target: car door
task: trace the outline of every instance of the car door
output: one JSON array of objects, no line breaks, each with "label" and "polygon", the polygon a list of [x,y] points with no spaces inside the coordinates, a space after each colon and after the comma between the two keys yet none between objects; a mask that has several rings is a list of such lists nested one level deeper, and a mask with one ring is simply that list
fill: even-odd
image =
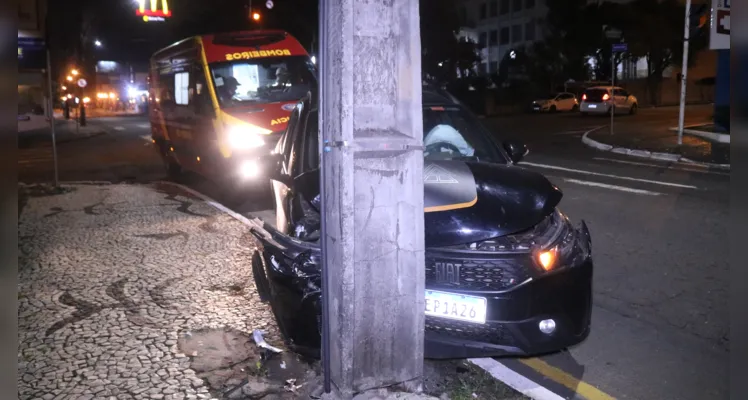
[{"label": "car door", "polygon": [[574,97],[572,94],[568,93],[564,93],[563,95],[562,93],[562,105],[561,110],[565,111],[569,111],[573,109],[575,103],[574,102]]},{"label": "car door", "polygon": [[[303,113],[304,103],[299,103],[292,112],[285,132],[278,144],[276,150],[282,156],[281,167],[281,173],[286,176],[292,176],[298,155],[294,152],[298,152],[299,146],[295,144],[298,140],[300,134],[299,123]],[[276,228],[284,234],[288,234],[292,218],[290,213],[291,209],[289,201],[292,197],[292,187],[283,181],[271,180],[273,194],[275,199],[276,223]]]},{"label": "car door", "polygon": [[617,113],[622,112],[627,110],[626,101],[626,97],[624,94],[625,92],[620,88],[614,88],[613,91],[614,105],[615,103],[616,111]]},{"label": "car door", "polygon": [[630,94],[624,89],[620,89],[619,93],[621,97],[621,107],[628,111],[631,107],[632,103]]}]

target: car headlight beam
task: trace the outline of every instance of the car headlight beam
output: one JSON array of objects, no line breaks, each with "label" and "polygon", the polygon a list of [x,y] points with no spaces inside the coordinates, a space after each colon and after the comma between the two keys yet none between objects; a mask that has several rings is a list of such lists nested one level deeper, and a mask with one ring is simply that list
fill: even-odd
[{"label": "car headlight beam", "polygon": [[265,145],[265,142],[262,136],[252,131],[251,128],[244,126],[234,126],[228,129],[228,143],[232,149],[241,150],[251,149],[261,147]]}]

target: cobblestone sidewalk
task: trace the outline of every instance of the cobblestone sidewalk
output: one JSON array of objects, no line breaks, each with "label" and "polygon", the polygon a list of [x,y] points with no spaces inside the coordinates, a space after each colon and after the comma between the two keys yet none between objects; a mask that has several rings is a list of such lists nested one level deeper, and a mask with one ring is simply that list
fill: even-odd
[{"label": "cobblestone sidewalk", "polygon": [[251,279],[250,259],[253,244],[244,225],[174,186],[160,184],[151,186],[121,185],[75,186],[67,193],[28,199],[19,220],[18,390],[20,399],[193,399],[217,397],[191,366],[191,357],[178,348],[178,341],[194,331],[217,329],[245,332],[263,328],[268,342],[278,345],[280,341],[270,309],[260,302]]}]

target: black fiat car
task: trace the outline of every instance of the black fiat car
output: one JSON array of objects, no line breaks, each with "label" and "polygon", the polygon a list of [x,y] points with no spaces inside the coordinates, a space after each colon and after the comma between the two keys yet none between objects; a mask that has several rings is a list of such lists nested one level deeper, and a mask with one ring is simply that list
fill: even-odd
[{"label": "black fiat car", "polygon": [[[425,354],[427,358],[456,358],[538,354],[558,351],[583,341],[590,333],[592,271],[591,238],[584,221],[576,228],[558,208],[563,193],[542,175],[514,165],[528,152],[524,145],[512,142],[498,144],[473,115],[448,93],[424,87],[423,98],[426,291]],[[321,311],[320,218],[318,131],[318,113],[315,97],[310,95],[299,103],[291,115],[287,130],[277,145],[276,154],[262,164],[272,183],[275,208],[261,217],[253,231],[261,245],[252,258],[253,274],[261,298],[269,302],[287,344],[297,352],[319,357]],[[445,192],[444,180],[456,182]]]}]

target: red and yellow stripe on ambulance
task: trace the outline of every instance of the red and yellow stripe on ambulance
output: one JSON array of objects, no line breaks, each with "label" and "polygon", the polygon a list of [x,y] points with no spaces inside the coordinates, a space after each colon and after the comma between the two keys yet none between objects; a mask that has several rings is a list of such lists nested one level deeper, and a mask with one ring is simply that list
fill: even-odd
[{"label": "red and yellow stripe on ambulance", "polygon": [[258,58],[267,57],[288,56],[292,55],[289,49],[273,49],[269,50],[259,50],[228,53],[225,54],[226,61]]}]

